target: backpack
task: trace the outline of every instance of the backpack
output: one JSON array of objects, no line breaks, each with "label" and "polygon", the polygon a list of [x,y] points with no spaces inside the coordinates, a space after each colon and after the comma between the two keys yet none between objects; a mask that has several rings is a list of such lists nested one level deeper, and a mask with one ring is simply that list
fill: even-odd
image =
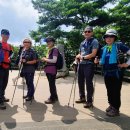
[{"label": "backpack", "polygon": [[[58,71],[59,70],[63,68],[63,56],[62,55],[57,48],[53,48],[51,51],[50,55],[52,56],[54,49],[57,49],[58,50],[57,63],[56,61],[55,65]],[[49,66],[50,66],[50,65],[49,64]]]},{"label": "backpack", "polygon": [[0,42],[0,63],[4,61],[4,53],[2,48],[2,44]]}]

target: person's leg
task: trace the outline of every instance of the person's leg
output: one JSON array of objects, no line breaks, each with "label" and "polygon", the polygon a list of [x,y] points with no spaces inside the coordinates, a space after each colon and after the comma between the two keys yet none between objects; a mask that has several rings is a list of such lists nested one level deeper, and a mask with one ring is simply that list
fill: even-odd
[{"label": "person's leg", "polygon": [[85,98],[85,83],[84,70],[84,65],[80,64],[78,70],[78,82],[79,92],[80,98]]},{"label": "person's leg", "polygon": [[28,94],[27,92],[28,99],[27,97],[26,101],[29,101],[33,99],[34,93],[34,82],[33,84],[34,78],[34,73],[26,73],[26,81],[28,88]]},{"label": "person's leg", "polygon": [[111,77],[107,78],[107,81],[106,81],[108,93],[109,101],[111,107],[110,107],[109,111],[105,111],[108,113],[105,113],[109,116],[118,116],[119,114],[119,108],[121,103],[120,100],[120,93],[121,87],[120,83],[119,78],[115,77]]},{"label": "person's leg", "polygon": [[110,80],[113,80],[109,77],[105,76],[104,79],[105,85],[107,90],[107,94],[109,106],[110,104],[111,106],[112,100],[111,94],[113,93],[111,93],[112,89],[111,87],[112,81]]},{"label": "person's leg", "polygon": [[6,106],[4,105],[3,96],[3,86],[4,78],[4,74],[5,74],[3,69],[0,69],[0,108],[1,110],[6,109]]},{"label": "person's leg", "polygon": [[45,102],[46,104],[50,104],[53,103],[58,100],[57,92],[55,83],[56,77],[56,75],[48,74],[49,73],[46,74],[49,84],[50,94],[50,98],[46,101]]},{"label": "person's leg", "polygon": [[92,106],[93,98],[93,94],[94,90],[93,85],[94,69],[94,65],[92,64],[87,64],[85,68],[84,67],[84,72],[86,83],[87,97],[87,101],[85,105],[83,106],[86,108],[88,108]]},{"label": "person's leg", "polygon": [[9,69],[5,69],[4,72],[5,73],[4,76],[3,88],[2,92],[3,90],[3,95],[2,93],[3,97],[4,102],[9,102],[9,99],[6,99],[5,96],[5,91],[8,83],[9,73]]},{"label": "person's leg", "polygon": [[45,74],[47,75],[47,77],[49,84],[50,94],[51,94],[50,98],[55,100],[56,99],[58,98],[57,93],[55,82],[56,78],[56,75],[49,74]]}]

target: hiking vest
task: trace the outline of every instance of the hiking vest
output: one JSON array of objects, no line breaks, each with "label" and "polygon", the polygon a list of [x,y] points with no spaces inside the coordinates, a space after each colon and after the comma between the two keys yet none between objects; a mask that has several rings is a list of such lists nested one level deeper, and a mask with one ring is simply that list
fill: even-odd
[{"label": "hiking vest", "polygon": [[10,57],[12,50],[12,49],[11,45],[7,43],[3,43],[1,42],[3,53],[3,57],[4,55],[3,60],[0,64],[0,68],[1,67],[5,69],[8,69],[10,66]]}]

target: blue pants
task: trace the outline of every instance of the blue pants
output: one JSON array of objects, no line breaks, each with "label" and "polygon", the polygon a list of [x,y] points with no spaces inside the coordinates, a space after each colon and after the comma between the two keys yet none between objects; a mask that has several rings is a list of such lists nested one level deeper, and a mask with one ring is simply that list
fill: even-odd
[{"label": "blue pants", "polygon": [[92,100],[94,88],[93,89],[93,84],[94,70],[94,64],[79,64],[78,73],[78,80],[79,92],[80,98],[85,98],[85,80],[86,82],[87,97],[87,102],[93,102]]},{"label": "blue pants", "polygon": [[33,97],[34,95],[34,82],[33,84],[34,78],[34,73],[24,73],[24,75],[26,82],[28,91],[27,94],[28,97]]}]

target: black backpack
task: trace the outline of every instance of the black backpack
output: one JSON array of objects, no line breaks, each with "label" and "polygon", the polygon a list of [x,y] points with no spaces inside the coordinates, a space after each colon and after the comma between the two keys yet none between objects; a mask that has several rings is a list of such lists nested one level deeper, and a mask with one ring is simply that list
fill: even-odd
[{"label": "black backpack", "polygon": [[[57,70],[59,70],[63,68],[63,64],[64,60],[63,62],[63,56],[62,55],[57,48],[53,48],[51,51],[50,55],[51,55],[52,58],[53,56],[52,57],[54,49],[57,49],[58,51],[57,62],[55,63]],[[50,66],[50,65],[49,64],[49,66]]]}]

